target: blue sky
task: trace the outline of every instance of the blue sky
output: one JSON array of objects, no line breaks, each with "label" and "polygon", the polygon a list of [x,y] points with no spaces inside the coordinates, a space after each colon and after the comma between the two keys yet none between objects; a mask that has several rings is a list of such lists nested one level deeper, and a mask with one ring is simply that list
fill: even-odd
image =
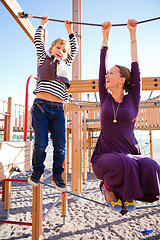
[{"label": "blue sky", "polygon": [[[5,100],[9,97],[13,97],[13,102],[24,104],[25,90],[26,83],[28,76],[36,74],[37,61],[35,48],[34,45],[19,26],[0,1],[0,11],[1,33],[0,41],[1,47],[0,67],[1,71],[0,78],[0,98]],[[110,20],[113,24],[118,23],[126,23],[128,18],[134,18],[139,21],[160,16],[160,0],[135,0],[131,2],[127,0],[122,1],[116,0],[109,1],[105,0],[82,0],[82,22],[101,23],[105,21]],[[155,21],[138,25],[137,34],[138,42],[139,58],[141,73],[141,77],[156,77],[160,76],[160,20]],[[82,79],[94,79],[98,78],[99,60],[99,52],[102,40],[101,27],[86,26],[82,26]],[[72,0],[63,0],[59,1],[51,0],[26,0],[28,1],[18,0],[19,4],[26,13],[41,16],[47,15],[51,18],[65,20],[63,19],[68,19],[72,20]],[[109,45],[109,68],[115,64],[119,64],[130,68],[130,44],[129,33],[126,27],[112,27]],[[48,30],[48,48],[52,41],[58,37],[67,37],[66,31],[63,23],[49,22],[47,26]],[[29,102],[33,100],[34,96],[32,92],[35,86],[34,79],[30,86],[30,93]],[[35,19],[30,19],[32,24],[36,29],[39,25],[41,20]],[[142,96],[146,99],[149,93],[146,93]],[[159,95],[159,92],[154,92],[153,96]]]}]

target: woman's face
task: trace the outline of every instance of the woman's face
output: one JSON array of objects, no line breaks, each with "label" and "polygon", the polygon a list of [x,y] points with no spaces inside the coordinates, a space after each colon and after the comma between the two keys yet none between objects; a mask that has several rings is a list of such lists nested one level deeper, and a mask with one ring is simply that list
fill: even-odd
[{"label": "woman's face", "polygon": [[121,86],[124,82],[123,78],[121,77],[119,68],[117,66],[113,66],[105,76],[106,80],[106,88],[110,90],[114,89],[112,88],[117,88],[118,86],[118,89],[121,83]]}]

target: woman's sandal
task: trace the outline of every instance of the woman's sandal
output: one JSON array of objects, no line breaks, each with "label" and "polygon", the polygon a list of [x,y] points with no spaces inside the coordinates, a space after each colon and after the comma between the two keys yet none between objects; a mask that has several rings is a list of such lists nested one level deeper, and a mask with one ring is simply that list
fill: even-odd
[{"label": "woman's sandal", "polygon": [[136,204],[135,200],[131,200],[129,201],[125,201],[124,203],[124,207],[129,211],[134,211],[136,208]]},{"label": "woman's sandal", "polygon": [[107,205],[113,209],[115,211],[121,211],[122,209],[122,203],[120,199],[119,198],[117,202],[116,199],[115,199],[108,193],[104,187],[103,185],[101,188],[101,189],[104,196],[105,198],[105,193],[106,193],[114,200],[110,202],[106,201]]}]

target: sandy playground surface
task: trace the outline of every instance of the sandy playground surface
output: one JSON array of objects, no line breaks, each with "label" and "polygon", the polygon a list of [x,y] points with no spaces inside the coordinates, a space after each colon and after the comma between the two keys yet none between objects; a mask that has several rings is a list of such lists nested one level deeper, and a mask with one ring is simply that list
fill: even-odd
[{"label": "sandy playground surface", "polygon": [[[63,219],[61,216],[61,203],[58,203],[56,207],[50,212],[43,222],[43,239],[48,240],[87,240],[91,239],[104,240],[116,240],[121,239],[125,240],[127,239],[132,240],[143,239],[147,240],[152,239],[156,240],[160,239],[160,207],[148,208],[130,212],[123,216],[119,213],[113,212],[110,208],[68,195],[68,209],[67,213],[66,224],[63,226]],[[12,183],[12,200],[9,219],[7,220],[15,221],[32,222],[32,186],[26,183]],[[25,226],[6,224],[0,224],[0,240],[14,240],[18,239],[25,240],[23,239],[32,240],[32,226]],[[88,181],[83,184],[83,191],[81,195],[90,199],[93,199],[102,203],[105,203],[104,197],[99,190],[99,182],[91,171],[88,174]],[[43,185],[43,216],[61,194],[54,189]],[[0,219],[5,220],[6,215],[4,209],[4,203],[0,200]],[[139,207],[155,205],[160,205],[160,200],[151,204],[139,202],[137,202],[137,206]],[[45,175],[49,174],[51,171],[51,161],[46,161],[46,166]],[[68,192],[71,188],[71,175],[68,173]],[[142,231],[146,229],[151,229],[154,231],[150,234],[142,233],[137,232]],[[45,180],[45,183],[51,184],[51,177]],[[17,178],[26,178],[20,174],[19,174],[14,177]],[[1,184],[0,186],[0,192],[1,190]]]},{"label": "sandy playground surface", "polygon": [[[60,202],[48,215],[43,222],[43,239],[50,240],[55,239],[53,240],[64,239],[69,240],[74,239],[78,240],[99,239],[97,240],[120,239],[160,239],[160,207],[143,209],[128,213],[124,216],[98,204],[93,203],[82,199],[77,199],[76,197],[68,196],[68,211],[65,225],[63,225],[63,220],[61,216],[61,206]],[[8,220],[17,221],[31,222],[32,214],[32,187],[25,183],[17,184],[19,183],[12,183],[12,207],[10,211],[10,215]],[[2,240],[6,239],[10,240],[21,239],[25,239],[32,240],[32,227],[6,224],[0,224],[0,239]],[[87,183],[83,184],[83,191],[82,196],[104,203],[104,199],[98,188],[98,182],[93,173],[88,173],[88,179]],[[60,193],[54,189],[44,186],[43,189],[43,215],[57,199]],[[0,220],[5,219],[5,214],[2,201],[0,201]],[[147,234],[137,232],[144,229],[152,229],[153,233]],[[152,204],[148,204],[139,202],[136,205],[141,206],[160,204],[160,200]],[[68,179],[68,188],[70,188],[70,173]],[[51,178],[44,181],[50,185]],[[20,174],[18,177],[23,177]]]}]

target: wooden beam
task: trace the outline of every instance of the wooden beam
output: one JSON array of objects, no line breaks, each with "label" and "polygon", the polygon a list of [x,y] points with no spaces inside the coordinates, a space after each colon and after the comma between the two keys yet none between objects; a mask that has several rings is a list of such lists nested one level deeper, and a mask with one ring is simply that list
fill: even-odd
[{"label": "wooden beam", "polygon": [[142,90],[160,90],[160,77],[144,77],[146,78],[142,78]]},{"label": "wooden beam", "polygon": [[[68,160],[69,144],[69,139],[67,139],[68,130],[67,132],[66,130],[66,138],[67,142],[66,147],[66,151],[67,155],[66,153],[65,158],[63,165],[64,165],[64,171],[62,175],[64,181],[66,185],[67,188],[67,162],[69,159]],[[65,193],[66,194],[62,197],[61,202],[61,211],[63,219],[63,223],[65,226],[65,221],[67,213],[67,194]],[[64,111],[65,121],[65,126],[67,130],[67,106],[65,105]]]},{"label": "wooden beam", "polygon": [[152,136],[152,130],[149,130],[150,144],[150,157],[153,158],[153,149]]},{"label": "wooden beam", "polygon": [[6,137],[6,141],[10,141],[12,132],[11,128],[11,124],[12,110],[12,98],[10,98],[12,97],[8,98],[8,107],[7,112],[9,113],[9,117],[7,123],[7,131],[6,129],[7,132]]},{"label": "wooden beam", "polygon": [[69,93],[73,93],[88,92],[98,92],[98,80],[96,79],[92,79],[94,80],[80,80],[82,81],[76,80],[72,80],[70,83]]},{"label": "wooden beam", "polygon": [[[73,80],[69,83],[71,83],[71,85],[69,89],[69,93],[92,92],[98,92],[98,81],[97,79],[94,79],[90,80],[80,80],[82,81],[77,80]],[[160,77],[144,77],[146,78],[142,78],[142,90],[160,90]]]},{"label": "wooden beam", "polygon": [[22,8],[20,6],[16,0],[1,0],[1,1],[6,8],[16,21],[27,35],[33,43],[34,41],[34,39],[35,29],[29,20],[24,18],[19,18],[19,13],[23,12]]},{"label": "wooden beam", "polygon": [[[91,110],[96,112],[94,113],[97,114],[99,113],[96,113],[97,110],[100,110],[100,101],[99,103],[95,102],[77,102],[79,101],[75,102],[67,103],[67,111],[80,111]],[[148,101],[149,102],[143,101],[141,101],[139,105],[140,108],[153,107],[155,108],[159,106],[160,104],[160,100],[157,99],[153,100],[155,99]]]},{"label": "wooden beam", "polygon": [[[72,167],[71,171],[72,177],[71,189],[73,193],[80,194],[81,188],[81,172],[80,174],[81,168],[81,130],[80,126],[81,122],[81,112],[77,111],[73,111],[75,112],[72,112]],[[74,32],[78,39],[79,49],[79,51],[72,65],[72,79],[76,81],[78,80],[80,83],[81,77],[81,26],[76,24],[73,27]],[[72,17],[73,15],[73,21],[80,22],[81,22],[81,0],[72,0],[72,8],[73,12]],[[81,96],[80,92],[74,92],[73,94],[73,98],[77,100],[81,100]]]},{"label": "wooden beam", "polygon": [[94,105],[89,104],[91,103],[86,103],[84,106],[83,103],[72,104],[68,103],[67,106],[67,111],[77,111],[92,110],[96,110],[100,109],[100,105],[98,106],[96,102]]},{"label": "wooden beam", "polygon": [[[43,202],[43,186],[44,185],[40,184],[36,187],[33,187],[33,197],[32,214],[32,240],[41,240],[42,238],[42,220]],[[41,181],[43,181],[42,177],[40,180]]]},{"label": "wooden beam", "polygon": [[83,178],[85,182],[87,179],[87,126],[86,117],[87,119],[86,115],[86,111],[84,111],[84,115],[82,116],[84,116],[83,131]]}]

